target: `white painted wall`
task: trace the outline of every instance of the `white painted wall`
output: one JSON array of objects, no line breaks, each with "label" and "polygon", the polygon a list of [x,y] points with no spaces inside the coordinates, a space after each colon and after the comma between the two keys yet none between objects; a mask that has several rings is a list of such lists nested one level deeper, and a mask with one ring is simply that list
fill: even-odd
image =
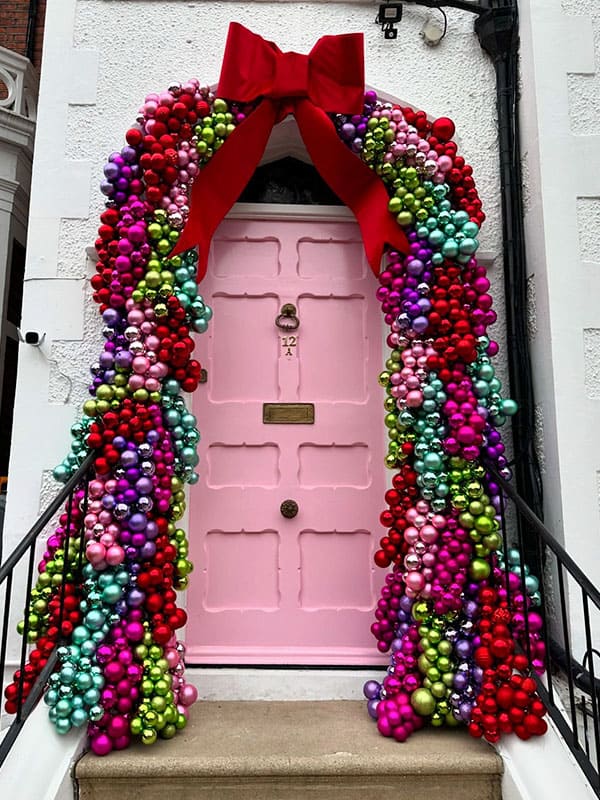
[{"label": "white painted wall", "polygon": [[[482,248],[495,262],[490,272],[497,310],[502,318],[501,240],[493,70],[472,32],[472,16],[450,10],[448,35],[437,49],[428,49],[418,36],[428,11],[406,7],[397,41],[385,41],[374,21],[376,2],[236,2],[49,0],[34,165],[23,328],[47,332],[42,349],[21,347],[5,546],[7,552],[35,519],[41,503],[57,491],[47,472],[61,460],[69,444],[69,427],[78,417],[88,381],[87,368],[100,350],[99,317],[90,300],[86,281],[93,269],[84,252],[93,242],[103,199],[97,188],[106,156],[119,146],[145,94],[194,75],[207,84],[217,81],[228,23],[235,19],[287,49],[307,52],[323,33],[365,32],[366,82],[427,112],[433,117],[449,114],[456,122],[461,153],[472,164],[488,218],[481,235]],[[552,528],[563,534],[568,549],[596,580],[600,579],[600,557],[594,542],[599,530],[600,425],[596,423],[600,396],[600,253],[600,72],[600,4],[593,0],[521,0],[523,59],[523,137],[527,191],[527,229],[532,293],[531,331],[534,339],[534,376],[539,404],[540,442],[545,467],[546,511]],[[522,758],[522,754],[505,750],[505,757]]]},{"label": "white painted wall", "polygon": [[[523,149],[527,179],[526,218],[531,297],[535,307],[535,324],[532,328],[533,362],[544,476],[546,518],[548,526],[562,538],[564,546],[596,584],[600,583],[600,507],[599,503],[600,445],[600,103],[600,6],[596,0],[521,0]],[[579,597],[573,594],[574,650],[580,661],[584,646]],[[597,619],[594,633],[598,636],[600,629]]]},{"label": "white painted wall", "polygon": [[[85,745],[85,729],[74,730],[67,736],[60,736],[50,729],[47,717],[47,707],[42,703],[36,707],[27,720],[0,771],[0,796],[14,800],[74,800],[75,796],[72,774],[74,764],[82,753]],[[35,768],[32,768],[32,754],[35,754]]]}]

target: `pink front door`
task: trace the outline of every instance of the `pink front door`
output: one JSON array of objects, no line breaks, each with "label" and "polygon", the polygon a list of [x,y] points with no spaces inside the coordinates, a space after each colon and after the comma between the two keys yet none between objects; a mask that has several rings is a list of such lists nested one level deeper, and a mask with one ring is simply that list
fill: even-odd
[{"label": "pink front door", "polygon": [[[199,481],[190,492],[190,550],[195,567],[188,592],[187,658],[190,663],[351,665],[382,663],[369,630],[380,576],[374,576],[373,556],[379,535],[378,518],[385,490],[381,395],[376,378],[382,366],[382,329],[375,294],[376,281],[366,262],[357,224],[351,220],[339,222],[229,219],[221,225],[214,238],[208,273],[199,291],[215,313],[208,333],[198,337],[198,358],[208,372],[208,383],[194,395],[194,411],[201,431]],[[264,423],[264,403],[314,403],[314,424]],[[300,324],[296,331],[283,331],[275,325],[284,304],[294,304]],[[290,498],[299,508],[294,518],[284,518],[279,506]],[[286,406],[270,413],[290,414]]]}]

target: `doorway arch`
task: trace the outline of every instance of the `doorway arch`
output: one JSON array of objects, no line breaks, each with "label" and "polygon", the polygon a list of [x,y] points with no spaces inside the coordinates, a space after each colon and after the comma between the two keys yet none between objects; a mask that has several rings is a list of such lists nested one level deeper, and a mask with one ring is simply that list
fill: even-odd
[{"label": "doorway arch", "polygon": [[[185,532],[177,525],[185,510],[184,482],[193,483],[198,433],[182,392],[193,392],[201,376],[200,364],[193,358],[192,331],[205,332],[213,312],[197,294],[195,252],[188,251],[174,259],[172,252],[185,218],[190,181],[252,109],[220,100],[193,81],[145,100],[141,120],[126,133],[127,145],[109,158],[102,189],[108,200],[96,244],[99,259],[92,286],[103,317],[106,344],[98,365],[93,368],[92,398],[84,406],[84,420],[77,429],[72,453],[56,471],[57,478],[67,479],[88,447],[96,450],[93,504],[85,518],[87,557],[85,588],[102,606],[92,623],[102,630],[92,641],[90,664],[97,668],[107,686],[116,686],[118,667],[112,667],[114,646],[138,655],[138,646],[150,648],[130,677],[154,697],[151,677],[169,672],[174,690],[167,701],[169,721],[150,713],[146,702],[134,707],[132,721],[109,703],[90,711],[92,746],[99,754],[127,744],[130,729],[150,744],[160,735],[170,738],[184,723],[194,692],[183,679],[183,663],[175,632],[185,623],[186,613],[176,606],[174,589],[185,589],[191,569]],[[414,247],[406,257],[390,252],[378,292],[393,351],[387,372],[379,377],[386,390],[386,425],[391,432],[387,465],[397,471],[382,520],[388,532],[375,556],[377,566],[397,568],[385,586],[372,628],[380,652],[394,651],[393,680],[407,679],[406,690],[390,697],[390,685],[369,688],[370,708],[385,735],[407,738],[409,725],[395,726],[390,702],[403,708],[413,729],[429,716],[442,723],[470,713],[477,680],[467,657],[471,696],[448,697],[446,682],[432,692],[424,680],[432,680],[411,661],[418,621],[446,625],[444,614],[478,601],[476,586],[489,576],[493,549],[489,533],[468,567],[456,561],[457,573],[442,570],[437,585],[421,557],[456,521],[460,510],[453,490],[442,477],[444,458],[468,461],[452,484],[460,490],[466,477],[491,493],[482,516],[489,516],[495,498],[483,475],[468,466],[479,457],[483,440],[481,423],[447,414],[448,430],[430,435],[420,430],[417,409],[439,416],[445,388],[454,394],[452,374],[437,389],[432,384],[451,362],[476,369],[498,349],[484,334],[493,317],[485,276],[473,260],[481,206],[469,168],[456,154],[451,120],[428,121],[424,112],[379,106],[374,92],[366,92],[364,119],[335,119],[339,136],[350,142],[390,188],[390,209],[407,229]],[[429,282],[446,267],[466,310],[457,341],[436,343],[448,321],[450,331],[457,316],[447,318],[429,299]],[[494,427],[514,409],[492,388],[472,406],[485,408]],[[421,388],[410,388],[397,366],[410,349],[416,363],[405,365]],[[485,451],[504,469],[500,435]],[[105,594],[106,580],[126,572],[126,581]],[[474,385],[466,370],[461,392],[470,398]],[[423,459],[417,451],[421,435],[442,448],[423,444]],[[64,543],[65,531],[61,526],[51,547]],[[414,544],[401,532],[415,527]],[[471,596],[462,593],[468,574]],[[59,657],[67,662],[72,654],[67,648]],[[389,694],[385,704],[378,705],[383,690]],[[192,142],[192,117],[199,131]],[[399,131],[393,142],[385,133]],[[424,548],[411,550],[418,538]],[[72,722],[60,723],[63,732]]]}]

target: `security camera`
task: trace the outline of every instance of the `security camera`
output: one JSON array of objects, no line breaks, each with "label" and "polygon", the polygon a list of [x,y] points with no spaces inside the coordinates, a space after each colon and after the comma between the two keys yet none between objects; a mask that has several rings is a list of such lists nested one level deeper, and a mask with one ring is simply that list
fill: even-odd
[{"label": "security camera", "polygon": [[46,336],[45,332],[41,334],[36,331],[27,331],[23,334],[19,328],[18,335],[21,342],[37,347],[41,346],[44,341]]}]

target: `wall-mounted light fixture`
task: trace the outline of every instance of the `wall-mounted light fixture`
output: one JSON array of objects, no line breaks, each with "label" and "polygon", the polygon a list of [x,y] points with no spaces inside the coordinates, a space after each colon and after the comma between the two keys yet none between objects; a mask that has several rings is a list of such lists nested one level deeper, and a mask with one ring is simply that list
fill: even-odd
[{"label": "wall-mounted light fixture", "polygon": [[401,3],[388,2],[380,4],[378,14],[376,18],[376,22],[381,25],[382,30],[384,33],[384,39],[396,39],[398,34],[396,25],[402,18],[403,7]]},{"label": "wall-mounted light fixture", "polygon": [[432,16],[428,16],[420,32],[420,35],[426,45],[433,47],[438,46],[446,34],[447,28],[447,17],[443,8],[438,8],[442,15],[442,20]]},{"label": "wall-mounted light fixture", "polygon": [[447,20],[444,7],[449,7],[468,11],[478,15],[483,14],[487,9],[486,2],[511,4],[514,0],[461,0],[403,0],[403,2],[392,2],[388,0],[384,3],[380,3],[378,12],[375,22],[380,25],[386,39],[396,39],[398,35],[398,30],[396,26],[402,18],[404,5],[410,4],[438,10],[442,15],[442,19],[438,21],[435,17],[429,15],[422,28],[420,34],[426,44],[430,46],[435,46],[439,44],[446,34],[447,28]]}]

